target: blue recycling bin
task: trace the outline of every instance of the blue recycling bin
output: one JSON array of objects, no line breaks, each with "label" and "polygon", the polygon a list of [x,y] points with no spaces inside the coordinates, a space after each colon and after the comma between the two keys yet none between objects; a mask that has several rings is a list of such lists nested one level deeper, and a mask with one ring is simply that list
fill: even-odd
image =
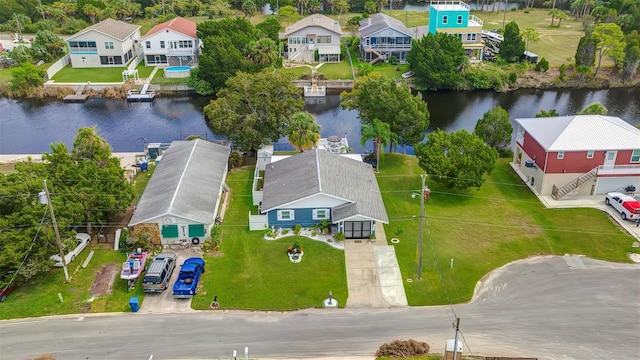
[{"label": "blue recycling bin", "polygon": [[131,309],[132,312],[138,312],[139,310],[139,298],[136,296],[132,296],[129,301],[129,305]]}]

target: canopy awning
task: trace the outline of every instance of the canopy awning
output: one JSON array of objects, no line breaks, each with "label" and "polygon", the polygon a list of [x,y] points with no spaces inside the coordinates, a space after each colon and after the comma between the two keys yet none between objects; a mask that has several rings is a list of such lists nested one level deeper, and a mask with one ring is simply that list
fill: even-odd
[{"label": "canopy awning", "polygon": [[340,48],[340,46],[321,46],[323,47],[318,46],[317,48],[318,50],[318,54],[322,55],[327,54],[339,54],[341,53]]}]

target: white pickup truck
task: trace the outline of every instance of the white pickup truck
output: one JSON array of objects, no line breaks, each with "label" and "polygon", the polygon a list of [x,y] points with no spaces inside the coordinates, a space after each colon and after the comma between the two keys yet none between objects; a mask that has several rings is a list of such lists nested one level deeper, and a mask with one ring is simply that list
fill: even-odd
[{"label": "white pickup truck", "polygon": [[606,194],[605,203],[611,206],[615,209],[620,213],[623,220],[632,220],[636,221],[640,219],[640,202],[633,197],[617,192],[611,192]]}]

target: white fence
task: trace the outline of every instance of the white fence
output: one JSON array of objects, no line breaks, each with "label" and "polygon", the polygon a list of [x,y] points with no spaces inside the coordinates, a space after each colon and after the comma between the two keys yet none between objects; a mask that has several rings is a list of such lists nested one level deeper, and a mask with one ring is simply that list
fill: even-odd
[{"label": "white fence", "polygon": [[135,57],[133,59],[129,64],[127,70],[132,71],[136,70],[136,68],[140,62],[144,59],[144,54],[141,52]]},{"label": "white fence", "polygon": [[59,71],[63,68],[70,63],[70,56],[71,55],[67,54],[51,65],[47,70],[47,76],[49,80]]},{"label": "white fence", "polygon": [[249,230],[252,231],[263,230],[267,229],[268,225],[268,220],[267,215],[252,215],[250,211],[249,214]]}]

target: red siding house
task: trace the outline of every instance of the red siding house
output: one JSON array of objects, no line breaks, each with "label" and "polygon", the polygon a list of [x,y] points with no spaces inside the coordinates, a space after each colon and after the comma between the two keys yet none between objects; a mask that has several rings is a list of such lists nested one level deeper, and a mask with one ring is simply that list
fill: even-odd
[{"label": "red siding house", "polygon": [[556,199],[593,195],[616,191],[624,192],[633,186],[640,191],[640,130],[617,117],[594,115],[576,115],[556,117],[515,119],[516,127],[516,141],[514,147],[514,161],[513,166],[522,178],[540,195],[550,195]]}]

